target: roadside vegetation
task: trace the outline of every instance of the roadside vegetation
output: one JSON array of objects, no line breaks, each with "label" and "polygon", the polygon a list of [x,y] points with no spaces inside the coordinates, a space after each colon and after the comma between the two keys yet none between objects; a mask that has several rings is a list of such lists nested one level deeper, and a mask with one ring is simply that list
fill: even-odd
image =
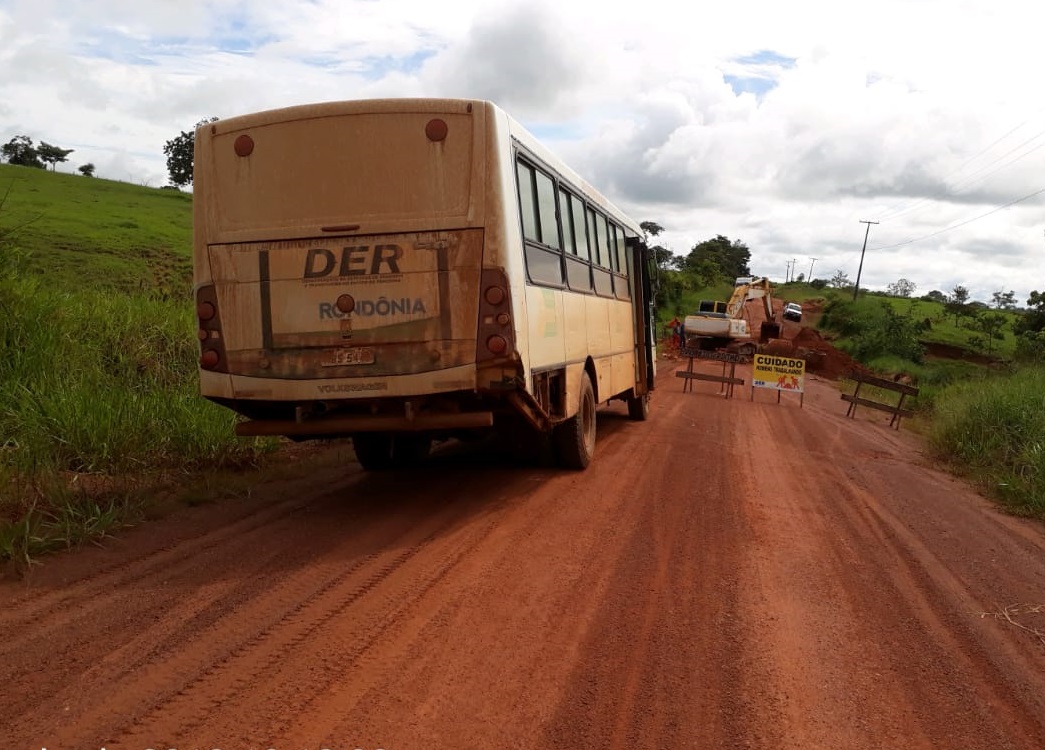
[{"label": "roadside vegetation", "polygon": [[233,436],[234,415],[198,397],[190,267],[191,197],[172,190],[159,190],[14,166],[0,165],[0,560],[26,564],[38,553],[99,537],[142,516],[146,497],[164,484],[196,472],[251,464],[274,445],[271,441],[246,441]]}]

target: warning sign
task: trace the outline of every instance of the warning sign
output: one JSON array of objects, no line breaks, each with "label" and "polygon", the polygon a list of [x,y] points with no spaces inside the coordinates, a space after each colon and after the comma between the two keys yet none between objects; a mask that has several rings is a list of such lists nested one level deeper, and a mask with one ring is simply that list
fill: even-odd
[{"label": "warning sign", "polygon": [[783,391],[804,393],[805,359],[762,354],[755,354],[753,361],[753,369],[752,386]]}]

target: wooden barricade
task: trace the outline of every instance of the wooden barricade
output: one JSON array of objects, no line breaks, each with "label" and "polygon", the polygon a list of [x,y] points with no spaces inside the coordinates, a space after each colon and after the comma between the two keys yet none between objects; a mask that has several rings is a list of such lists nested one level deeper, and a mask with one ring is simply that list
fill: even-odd
[{"label": "wooden barricade", "polygon": [[[744,385],[744,379],[735,377],[735,369],[737,364],[750,362],[750,358],[742,355],[723,352],[683,349],[680,353],[688,359],[687,369],[683,371],[676,371],[676,376],[684,379],[683,392],[692,392],[693,380],[716,382],[721,383],[725,390],[725,398],[732,398],[735,385]],[[716,375],[694,372],[694,360],[701,360],[718,361],[722,363],[722,375]],[[729,370],[728,376],[726,372],[727,366]]]},{"label": "wooden barricade", "polygon": [[[854,372],[849,377],[857,383],[853,395],[841,394],[841,399],[849,403],[846,416],[854,419],[857,406],[864,406],[893,414],[889,425],[898,430],[902,417],[911,417],[915,413],[911,410],[903,408],[904,399],[908,396],[916,397],[919,391],[918,387],[870,375]],[[860,397],[861,387],[865,384],[900,394],[897,405],[888,404]]]}]

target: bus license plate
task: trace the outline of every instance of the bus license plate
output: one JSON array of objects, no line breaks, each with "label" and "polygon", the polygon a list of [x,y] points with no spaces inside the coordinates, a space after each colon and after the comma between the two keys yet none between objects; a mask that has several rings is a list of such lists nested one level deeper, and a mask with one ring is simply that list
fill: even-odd
[{"label": "bus license plate", "polygon": [[375,360],[374,349],[367,347],[354,347],[329,350],[325,353],[322,363],[323,367],[332,367],[373,364]]}]

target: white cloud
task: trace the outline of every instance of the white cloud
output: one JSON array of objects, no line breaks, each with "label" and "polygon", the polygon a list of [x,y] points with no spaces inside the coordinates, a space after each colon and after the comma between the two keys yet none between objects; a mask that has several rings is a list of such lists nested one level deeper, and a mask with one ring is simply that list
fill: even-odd
[{"label": "white cloud", "polygon": [[489,97],[499,102],[638,220],[654,219],[668,229],[660,239],[678,253],[719,233],[749,244],[755,270],[781,279],[791,260],[799,271],[829,277],[838,268],[855,278],[865,226],[860,219],[874,220],[861,284],[881,288],[900,277],[911,278],[922,292],[965,284],[979,300],[1000,289],[1014,289],[1022,300],[1032,288],[1045,288],[1045,246],[1039,196],[942,234],[943,230],[1045,187],[1045,113],[1037,103],[1031,74],[1043,68],[1045,53],[1025,3],[1012,0],[884,0],[866,5],[820,0],[685,5],[665,0],[586,2],[327,0],[250,3],[239,0],[0,0],[0,143],[19,133],[75,150],[65,170],[91,160],[102,177],[160,186],[167,179],[162,143],[204,118],[328,99],[436,95]]}]

